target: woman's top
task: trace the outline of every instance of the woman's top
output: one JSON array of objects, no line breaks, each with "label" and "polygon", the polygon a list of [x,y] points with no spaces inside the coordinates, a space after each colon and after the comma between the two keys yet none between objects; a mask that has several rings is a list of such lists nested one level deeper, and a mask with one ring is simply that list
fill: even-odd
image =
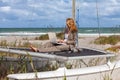
[{"label": "woman's top", "polygon": [[66,44],[70,45],[74,45],[75,46],[76,45],[77,37],[77,32],[69,32],[67,42],[66,40]]},{"label": "woman's top", "polygon": [[64,35],[64,41],[66,42],[68,39],[68,35],[70,34],[66,33]]},{"label": "woman's top", "polygon": [[75,45],[77,40],[77,32],[72,32],[67,28],[65,28],[64,35],[64,41],[69,45]]}]

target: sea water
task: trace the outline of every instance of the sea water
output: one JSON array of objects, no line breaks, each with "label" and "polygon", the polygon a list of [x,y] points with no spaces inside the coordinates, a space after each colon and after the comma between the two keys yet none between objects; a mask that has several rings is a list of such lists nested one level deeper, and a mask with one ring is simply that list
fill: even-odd
[{"label": "sea water", "polygon": [[[19,36],[24,35],[29,35],[27,36],[32,35],[39,35],[46,34],[48,32],[63,32],[64,30],[64,28],[0,28],[0,36],[11,35],[15,35]],[[93,34],[91,35],[105,34],[120,34],[120,28],[111,28],[113,27],[107,28],[98,28],[100,29],[96,28],[91,28],[93,27],[89,28],[91,27],[87,28],[78,28],[78,34],[81,35],[88,35]]]}]

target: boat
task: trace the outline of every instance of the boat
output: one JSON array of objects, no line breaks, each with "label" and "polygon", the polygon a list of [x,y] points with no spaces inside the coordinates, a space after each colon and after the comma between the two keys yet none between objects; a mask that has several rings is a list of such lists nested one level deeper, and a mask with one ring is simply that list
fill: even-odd
[{"label": "boat", "polygon": [[[17,54],[24,55],[28,55],[28,54],[33,57],[42,58],[47,58],[45,59],[53,60],[57,61],[60,65],[58,69],[53,71],[36,72],[30,73],[26,73],[12,74],[8,74],[8,76],[9,80],[106,80],[106,77],[109,80],[113,79],[114,80],[119,80],[119,74],[116,73],[120,73],[120,60],[118,61],[112,62],[111,63],[110,58],[116,56],[112,53],[111,53],[104,51],[88,48],[80,48],[78,47],[76,48],[80,50],[76,52],[77,51],[72,50],[70,51],[54,52],[49,52],[44,53],[38,52],[33,52],[28,49],[22,48],[2,48],[1,46],[0,51],[0,52],[4,52]],[[94,66],[89,67],[85,67],[76,69],[67,69],[64,65],[65,62],[70,60],[74,60],[90,58],[103,58],[104,56],[107,60],[106,64]],[[74,8],[76,7],[73,7],[73,19],[75,19],[75,10]],[[71,0],[73,1],[73,5],[75,5],[75,0]]]},{"label": "boat", "polygon": [[31,73],[15,74],[11,74],[7,76],[9,79],[10,80],[107,80],[105,79],[110,80],[119,80],[119,74],[117,73],[120,73],[120,61],[116,61],[118,62],[114,62],[110,64],[106,64],[99,66],[90,67],[77,69],[67,69],[64,67],[62,67],[54,71],[41,72],[35,73]]},{"label": "boat", "polygon": [[[110,57],[114,57],[115,56],[114,54],[99,50],[88,48],[79,48],[80,51],[78,52],[69,51],[57,52],[43,53],[37,52],[33,52],[28,49],[22,48],[0,48],[0,52],[5,52],[17,54],[23,55],[27,55],[29,54],[31,56],[40,58],[43,57],[41,58],[46,58],[50,60],[56,60],[60,65],[58,69],[53,71],[38,72],[28,73],[14,74],[10,74],[7,76],[9,79],[10,80],[36,80],[34,79],[42,80],[40,79],[45,80],[63,80],[61,79],[66,78],[68,80],[82,80],[80,79],[85,80],[101,80],[101,76],[102,78],[105,74],[106,75],[110,77],[114,76],[114,79],[117,80],[117,78],[119,78],[118,74],[115,73],[120,71],[120,61],[112,62],[109,61]],[[98,58],[96,57],[100,58],[104,58],[103,57],[107,58],[107,63],[103,65],[87,67],[83,68],[75,69],[67,69],[64,65],[63,63],[67,62],[65,61],[74,60],[80,59],[93,58]]]}]

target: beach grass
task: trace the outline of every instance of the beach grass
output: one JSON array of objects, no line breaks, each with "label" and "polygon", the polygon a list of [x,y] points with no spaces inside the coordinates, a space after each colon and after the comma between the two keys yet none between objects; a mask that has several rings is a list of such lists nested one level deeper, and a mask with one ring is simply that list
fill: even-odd
[{"label": "beach grass", "polygon": [[25,73],[34,72],[35,74],[36,80],[37,78],[37,72],[40,71],[38,72],[45,71],[50,71],[55,70],[59,67],[58,66],[57,64],[52,64],[48,61],[45,65],[38,68],[35,66],[35,63],[37,62],[33,62],[33,60],[31,56],[29,54],[29,52],[27,56],[23,56],[21,55],[20,57],[20,55],[14,59],[18,59],[16,60],[7,60],[6,56],[0,56],[0,80],[7,80],[7,77],[5,77],[9,74],[21,73]]},{"label": "beach grass", "polygon": [[26,64],[27,64],[25,60],[25,56],[21,56],[17,57],[18,61],[17,62],[13,61],[14,62],[9,61],[4,57],[6,56],[0,56],[0,80],[7,80],[6,76],[9,74],[19,73],[23,73],[27,72],[27,69]]},{"label": "beach grass", "polygon": [[113,46],[106,49],[104,50],[113,52],[118,53],[120,50],[120,45],[116,46]]},{"label": "beach grass", "polygon": [[96,44],[104,44],[102,45],[109,44],[114,45],[118,43],[119,41],[120,43],[120,36],[114,35],[110,36],[107,36],[109,37],[103,36],[102,36],[98,38],[93,42]]},{"label": "beach grass", "polygon": [[1,46],[8,46],[7,40],[2,40],[0,43]]},{"label": "beach grass", "polygon": [[0,46],[5,47],[24,47],[28,48],[30,44],[29,41],[23,42],[20,40],[18,41],[16,40],[12,42],[8,42],[7,40],[3,40],[1,41],[0,42]]},{"label": "beach grass", "polygon": [[120,35],[114,35],[110,36],[106,37],[108,36],[102,36],[96,39],[95,39],[94,43],[98,45],[104,45],[108,44],[112,46],[107,48],[106,47],[105,51],[110,51],[111,52],[118,53],[120,50],[120,45],[115,45],[118,44],[120,41]]}]

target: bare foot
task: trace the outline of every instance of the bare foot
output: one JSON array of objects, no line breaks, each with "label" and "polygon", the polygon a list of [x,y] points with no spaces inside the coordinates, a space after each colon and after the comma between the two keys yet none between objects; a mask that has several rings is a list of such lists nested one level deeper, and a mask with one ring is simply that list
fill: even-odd
[{"label": "bare foot", "polygon": [[37,51],[39,50],[31,45],[30,46],[31,50],[35,52],[39,52]]}]

